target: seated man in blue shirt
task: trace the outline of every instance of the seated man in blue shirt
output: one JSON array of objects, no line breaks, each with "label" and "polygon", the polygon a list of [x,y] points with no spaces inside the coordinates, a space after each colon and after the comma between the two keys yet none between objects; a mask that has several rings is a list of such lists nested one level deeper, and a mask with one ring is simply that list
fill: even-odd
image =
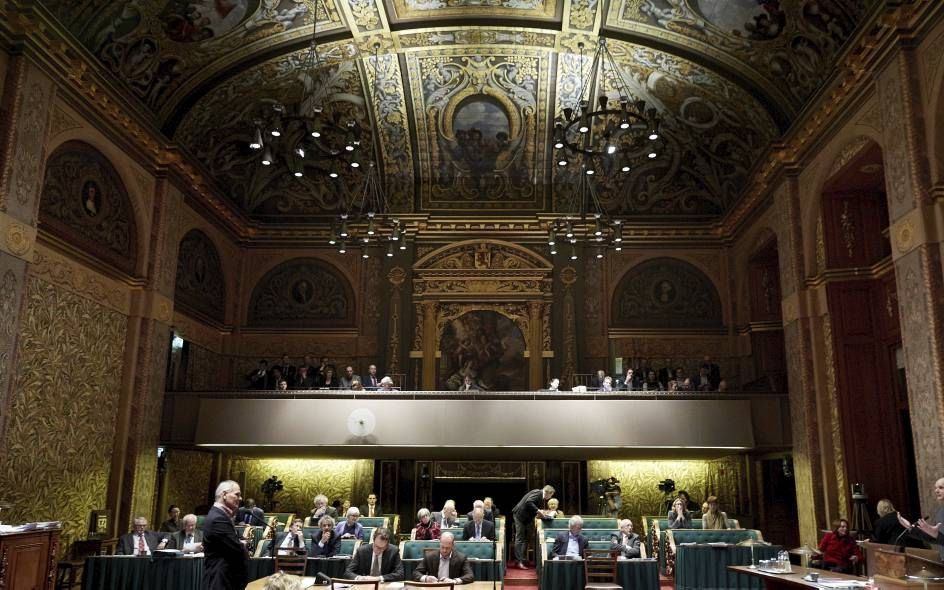
[{"label": "seated man in blue shirt", "polygon": [[553,559],[559,559],[565,557],[569,559],[582,558],[589,544],[588,539],[581,534],[583,525],[583,521],[580,516],[574,515],[569,520],[569,532],[563,532],[558,534],[555,540],[552,551]]}]

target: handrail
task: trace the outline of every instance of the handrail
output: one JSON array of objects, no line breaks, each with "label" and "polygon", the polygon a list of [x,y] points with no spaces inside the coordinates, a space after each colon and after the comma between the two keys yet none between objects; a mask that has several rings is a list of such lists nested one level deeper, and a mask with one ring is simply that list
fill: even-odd
[{"label": "handrail", "polygon": [[645,392],[641,391],[625,392],[579,392],[521,391],[517,392],[477,391],[464,392],[452,391],[356,391],[334,390],[222,390],[218,391],[167,391],[164,396],[204,398],[265,399],[321,399],[336,400],[341,399],[412,400],[435,399],[486,400],[506,399],[539,400],[568,400],[572,399],[595,400],[733,400],[761,398],[770,399],[789,397],[787,392],[692,392],[688,391],[672,392],[661,391]]}]

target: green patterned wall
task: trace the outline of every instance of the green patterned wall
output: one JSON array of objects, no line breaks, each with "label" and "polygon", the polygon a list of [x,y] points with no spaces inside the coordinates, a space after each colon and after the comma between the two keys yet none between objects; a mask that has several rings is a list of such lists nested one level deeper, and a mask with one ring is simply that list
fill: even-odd
[{"label": "green patterned wall", "polygon": [[10,522],[60,520],[64,523],[60,553],[74,540],[86,538],[91,510],[105,508],[121,379],[127,320],[123,315],[38,278],[30,277],[27,288],[26,309],[20,328],[16,365],[19,369],[12,394],[9,427],[2,445],[6,450],[4,463],[0,466],[0,496],[15,507],[3,513],[3,520]]},{"label": "green patterned wall", "polygon": [[350,499],[353,505],[359,505],[365,502],[373,482],[373,460],[263,459],[237,457],[230,461],[230,477],[238,480],[239,472],[246,472],[246,484],[242,494],[244,498],[254,498],[259,505],[264,500],[259,486],[272,475],[276,475],[283,481],[284,489],[276,498],[280,503],[278,511],[306,514],[311,510],[313,497],[320,493],[327,496],[330,502],[337,498]]},{"label": "green patterned wall", "polygon": [[194,512],[197,506],[210,504],[212,500],[209,496],[212,492],[211,487],[219,482],[210,483],[210,477],[213,460],[213,454],[208,452],[170,449],[168,453],[167,468],[166,506],[158,508],[162,511],[162,516],[166,515],[166,508],[173,504],[179,506],[183,514]]},{"label": "green patterned wall", "polygon": [[745,461],[743,457],[733,456],[714,460],[674,460],[588,461],[588,475],[591,481],[614,476],[620,481],[623,503],[620,516],[631,518],[637,523],[640,516],[664,514],[665,497],[658,487],[660,480],[674,479],[677,490],[688,490],[693,501],[700,505],[708,495],[717,495],[722,509],[732,516],[749,515],[749,496]]}]

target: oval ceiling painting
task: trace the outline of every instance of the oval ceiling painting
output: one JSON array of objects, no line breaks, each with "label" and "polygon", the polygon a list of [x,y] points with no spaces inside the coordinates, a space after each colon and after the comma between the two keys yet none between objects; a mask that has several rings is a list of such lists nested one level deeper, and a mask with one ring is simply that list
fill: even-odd
[{"label": "oval ceiling painting", "polygon": [[786,25],[786,14],[781,5],[781,0],[697,0],[698,9],[705,19],[728,34],[753,40],[771,40],[777,38],[783,31]]},{"label": "oval ceiling painting", "polygon": [[160,14],[165,33],[174,41],[182,43],[198,42],[221,37],[234,29],[258,8],[259,0],[169,0]]}]

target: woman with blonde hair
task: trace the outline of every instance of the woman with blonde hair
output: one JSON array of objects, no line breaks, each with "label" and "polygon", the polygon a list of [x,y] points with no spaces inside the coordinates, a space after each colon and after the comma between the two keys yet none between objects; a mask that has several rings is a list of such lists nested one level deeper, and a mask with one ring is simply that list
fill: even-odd
[{"label": "woman with blonde hair", "polygon": [[302,579],[298,576],[278,572],[268,577],[263,590],[302,590]]}]

